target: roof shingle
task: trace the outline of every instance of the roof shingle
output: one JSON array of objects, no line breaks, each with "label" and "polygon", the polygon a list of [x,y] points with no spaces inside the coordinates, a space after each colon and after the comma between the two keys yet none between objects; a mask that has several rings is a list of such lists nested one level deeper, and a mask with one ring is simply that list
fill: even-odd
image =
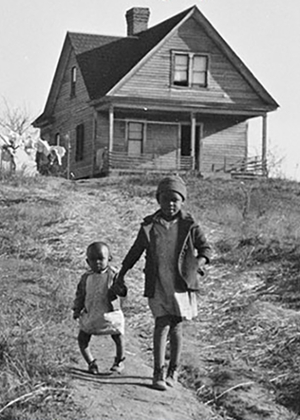
[{"label": "roof shingle", "polygon": [[73,32],[68,32],[68,34],[76,55],[80,54],[93,49],[98,48],[104,45],[117,40],[122,37],[111,36],[107,36],[94,34],[90,34]]},{"label": "roof shingle", "polygon": [[189,13],[192,8],[190,8],[185,11],[180,13],[165,21],[145,31],[139,33],[132,37],[121,38],[89,50],[77,55],[77,60],[86,84],[90,99],[98,99],[102,97],[113,87],[153,48]]}]

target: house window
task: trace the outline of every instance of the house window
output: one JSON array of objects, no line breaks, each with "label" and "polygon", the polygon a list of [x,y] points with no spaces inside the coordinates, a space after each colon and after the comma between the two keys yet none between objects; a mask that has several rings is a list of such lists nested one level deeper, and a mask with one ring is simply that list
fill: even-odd
[{"label": "house window", "polygon": [[208,82],[208,56],[192,53],[173,53],[173,72],[172,83],[174,86],[193,87],[206,87]]},{"label": "house window", "polygon": [[60,144],[60,133],[59,132],[55,134],[55,145],[59,146]]},{"label": "house window", "polygon": [[128,125],[128,155],[131,156],[138,156],[142,154],[143,150],[144,129],[144,125],[143,123],[135,122],[129,122]]},{"label": "house window", "polygon": [[71,97],[77,96],[76,95],[76,86],[77,74],[77,70],[75,66],[71,68],[71,92],[70,90]]},{"label": "house window", "polygon": [[84,124],[81,124],[76,127],[76,142],[75,157],[75,161],[82,161],[84,157]]},{"label": "house window", "polygon": [[189,84],[189,56],[186,54],[175,54],[174,57],[174,71],[173,84],[177,86],[188,86]]}]

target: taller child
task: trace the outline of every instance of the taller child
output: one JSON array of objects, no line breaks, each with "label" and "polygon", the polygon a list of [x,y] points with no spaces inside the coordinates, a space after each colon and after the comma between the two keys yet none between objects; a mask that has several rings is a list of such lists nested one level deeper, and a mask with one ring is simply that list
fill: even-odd
[{"label": "taller child", "polygon": [[[196,291],[199,290],[201,274],[203,270],[203,266],[208,263],[211,249],[200,227],[189,213],[184,212],[182,208],[187,196],[186,186],[183,180],[177,176],[163,178],[157,188],[156,197],[160,207],[155,213],[144,218],[135,241],[123,261],[118,280],[119,285],[124,284],[124,277],[128,270],[131,269],[145,251],[146,255],[144,296],[148,298],[149,305],[155,320],[153,339],[154,364],[153,387],[160,390],[167,390],[167,385],[174,386],[177,380],[182,344],[182,319],[192,319],[197,313]],[[166,346],[168,334],[170,338],[170,360],[166,375],[165,374],[165,360]]]}]

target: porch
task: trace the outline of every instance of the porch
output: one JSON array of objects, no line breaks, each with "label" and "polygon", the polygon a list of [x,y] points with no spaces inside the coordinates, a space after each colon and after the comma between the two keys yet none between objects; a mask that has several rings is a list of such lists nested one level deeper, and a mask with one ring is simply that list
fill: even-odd
[{"label": "porch", "polygon": [[[248,156],[248,120],[258,115],[252,112],[229,109],[216,110],[212,109],[192,109],[188,107],[178,108],[158,108],[157,102],[146,106],[135,106],[131,103],[114,105],[108,103],[98,107],[94,114],[94,130],[95,136],[93,149],[98,157],[105,148],[105,159],[95,159],[103,164],[102,172],[142,172],[146,171],[159,172],[175,171],[179,172],[196,171],[201,174],[221,170],[227,173],[238,164],[247,160]],[[267,121],[266,114],[259,114],[262,119],[262,145],[261,166],[259,170],[266,174],[267,170],[266,161],[266,143]],[[94,168],[96,173],[99,167],[96,162]],[[245,173],[245,167],[240,170]]]},{"label": "porch", "polygon": [[157,172],[166,172],[170,171],[183,172],[194,170],[194,158],[191,156],[182,156],[177,152],[170,153],[165,155],[151,154],[145,154],[134,156],[130,156],[124,152],[115,152],[108,152],[107,157],[106,169],[108,173],[116,171],[141,173],[146,171]]},{"label": "porch", "polygon": [[[173,172],[180,173],[195,171],[194,158],[190,156],[164,156],[149,154],[145,154],[138,156],[128,156],[128,154],[119,152],[108,152],[103,163],[103,170],[106,174],[123,172],[126,173],[146,173],[144,172],[161,173]],[[222,173],[232,178],[247,179],[261,178],[269,176],[266,170],[267,166],[267,162],[263,161],[260,156],[254,156],[243,159],[239,159],[233,163],[228,163],[224,157],[224,164],[217,167],[213,164],[209,175],[213,176]],[[209,176],[207,172],[205,176]]]}]

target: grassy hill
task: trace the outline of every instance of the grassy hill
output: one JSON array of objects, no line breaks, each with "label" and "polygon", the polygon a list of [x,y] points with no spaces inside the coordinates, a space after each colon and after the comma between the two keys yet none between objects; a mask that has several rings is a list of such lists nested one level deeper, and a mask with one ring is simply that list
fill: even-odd
[{"label": "grassy hill", "polygon": [[[208,405],[224,419],[249,420],[297,418],[300,413],[300,344],[300,283],[299,279],[300,231],[300,186],[296,183],[278,180],[244,182],[223,180],[207,180],[186,176],[189,198],[186,206],[200,222],[214,250],[212,263],[199,295],[199,315],[195,321],[185,326],[185,344],[179,381],[196,392],[200,403]],[[72,401],[66,367],[79,357],[75,349],[77,328],[72,319],[71,308],[77,282],[85,267],[85,249],[88,244],[98,238],[111,244],[114,265],[118,267],[133,241],[142,218],[156,209],[155,191],[159,178],[155,176],[147,177],[128,176],[79,181],[68,181],[57,178],[38,177],[33,179],[14,178],[0,182],[0,263],[1,267],[0,296],[1,307],[0,330],[0,419],[26,420],[64,418],[74,419],[74,410],[81,410]],[[151,363],[151,354],[153,321],[142,293],[143,287],[142,260],[128,275],[129,296],[124,310],[129,328],[140,338],[145,357]]]}]

